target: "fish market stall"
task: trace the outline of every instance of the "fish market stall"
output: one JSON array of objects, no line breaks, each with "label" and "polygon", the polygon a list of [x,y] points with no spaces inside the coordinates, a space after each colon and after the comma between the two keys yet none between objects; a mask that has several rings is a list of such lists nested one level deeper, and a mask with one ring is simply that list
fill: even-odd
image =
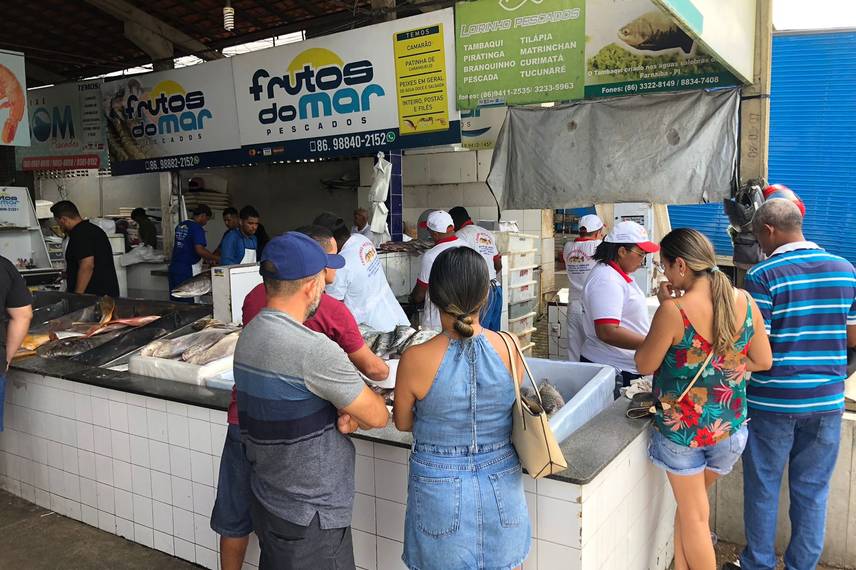
[{"label": "fish market stall", "polygon": [[[32,335],[81,331],[91,336],[68,336],[68,347],[54,339],[33,348],[38,354],[13,361],[8,377],[4,432],[0,433],[0,487],[56,512],[153,548],[171,545],[175,556],[216,569],[218,542],[208,523],[216,492],[219,460],[227,426],[228,382],[219,384],[187,374],[176,379],[155,376],[145,362],[159,359],[171,375],[205,351],[217,363],[223,349],[211,350],[234,335],[234,327],[211,321],[211,306],[94,297],[61,293],[37,293]],[[646,459],[647,423],[624,419],[624,402],[610,402],[612,379],[599,366],[530,360],[535,376],[548,379],[566,403],[551,419],[557,432],[569,434],[561,445],[570,469],[546,480],[525,479],[534,541],[526,568],[556,568],[555,560],[580,568],[608,558],[615,568],[666,568],[670,555],[671,524],[660,515],[672,502],[664,481]],[[356,494],[353,523],[355,556],[359,568],[382,570],[400,568],[410,435],[399,432],[390,424],[387,428],[353,434],[356,451]],[[427,340],[433,333],[402,327],[389,333],[363,331],[374,350],[393,362],[410,345]],[[258,545],[254,538],[247,559],[251,565],[258,565]],[[627,536],[626,550],[610,547],[610,539]],[[78,345],[115,332],[116,336],[96,346]]]}]

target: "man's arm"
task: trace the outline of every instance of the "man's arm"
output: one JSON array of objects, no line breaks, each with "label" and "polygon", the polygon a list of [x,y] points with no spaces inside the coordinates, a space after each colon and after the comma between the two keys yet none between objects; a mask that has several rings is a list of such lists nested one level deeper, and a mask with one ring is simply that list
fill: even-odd
[{"label": "man's arm", "polygon": [[497,253],[494,257],[493,260],[494,268],[498,274],[501,273],[502,269],[502,255]]},{"label": "man's arm", "polygon": [[9,321],[7,325],[6,338],[6,371],[15,354],[20,347],[28,331],[33,314],[31,304],[26,306],[6,309],[9,316]]},{"label": "man's arm", "polygon": [[424,303],[428,287],[426,283],[422,283],[421,281],[417,281],[410,295],[410,299],[412,303],[419,305]]},{"label": "man's arm", "polygon": [[95,265],[94,256],[89,256],[81,259],[78,263],[78,268],[77,279],[74,288],[74,292],[80,294],[85,293],[86,289],[88,286],[94,273],[94,269]]},{"label": "man's arm", "polygon": [[389,374],[389,367],[385,361],[373,353],[367,345],[363,344],[361,348],[347,355],[350,360],[358,370],[371,380],[378,381],[382,381],[388,378]]},{"label": "man's arm", "polygon": [[219,264],[219,257],[214,254],[210,252],[203,246],[197,244],[194,251],[204,259],[212,264]]}]

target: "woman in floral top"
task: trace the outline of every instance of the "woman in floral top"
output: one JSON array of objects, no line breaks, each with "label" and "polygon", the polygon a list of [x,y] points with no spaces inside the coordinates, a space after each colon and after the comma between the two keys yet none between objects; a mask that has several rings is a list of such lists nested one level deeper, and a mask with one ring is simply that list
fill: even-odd
[{"label": "woman in floral top", "polygon": [[746,445],[746,385],[750,372],[768,370],[772,363],[771,348],[758,307],[748,294],[734,288],[717,266],[713,246],[701,233],[690,229],[676,229],[661,241],[662,270],[669,282],[662,285],[658,294],[661,305],[654,317],[649,334],[637,351],[635,359],[640,374],[654,374],[653,389],[663,405],[656,415],[649,451],[650,461],[666,471],[677,502],[675,522],[675,570],[714,570],[716,562],[708,524],[709,512],[707,489],[717,478],[730,472]]}]

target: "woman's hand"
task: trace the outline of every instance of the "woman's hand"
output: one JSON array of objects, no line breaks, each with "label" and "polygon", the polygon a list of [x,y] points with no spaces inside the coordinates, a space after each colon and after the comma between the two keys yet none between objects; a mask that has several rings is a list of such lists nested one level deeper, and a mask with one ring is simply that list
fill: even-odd
[{"label": "woman's hand", "polygon": [[659,287],[657,295],[658,299],[661,304],[669,299],[678,298],[682,297],[682,291],[678,289],[674,288],[672,284],[668,282],[662,282]]}]

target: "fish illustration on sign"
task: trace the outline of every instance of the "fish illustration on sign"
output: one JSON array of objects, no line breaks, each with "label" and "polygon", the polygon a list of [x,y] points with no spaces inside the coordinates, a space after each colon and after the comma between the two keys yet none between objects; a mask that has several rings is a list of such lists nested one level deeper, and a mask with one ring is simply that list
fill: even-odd
[{"label": "fish illustration on sign", "polygon": [[669,15],[657,10],[645,13],[619,29],[618,38],[632,48],[645,51],[661,51],[678,48],[688,55],[693,50],[694,41]]},{"label": "fish illustration on sign", "polygon": [[[499,6],[508,11],[515,11],[525,5],[529,0],[499,0]],[[544,0],[530,0],[534,4],[541,4]]]}]

